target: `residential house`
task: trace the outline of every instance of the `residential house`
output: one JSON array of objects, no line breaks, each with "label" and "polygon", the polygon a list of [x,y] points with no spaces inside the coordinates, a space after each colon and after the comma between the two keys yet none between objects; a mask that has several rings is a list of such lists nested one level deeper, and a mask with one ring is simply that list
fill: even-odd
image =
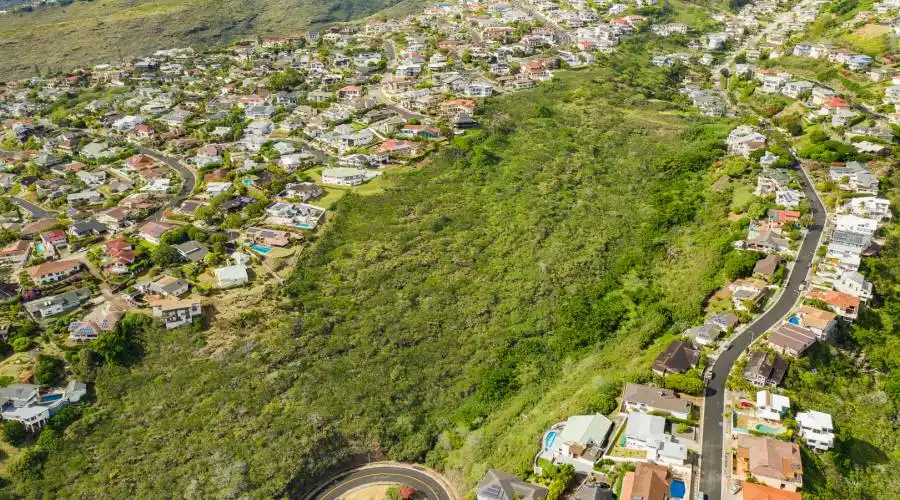
[{"label": "residential house", "polygon": [[820,290],[810,290],[807,295],[808,299],[820,300],[826,303],[833,312],[848,320],[853,320],[858,316],[861,298],[853,295],[835,290],[822,291]]},{"label": "residential house", "polygon": [[833,423],[831,415],[826,413],[811,410],[806,412],[801,412],[796,415],[796,420],[800,427],[800,437],[804,439],[808,446],[820,451],[825,451],[833,448],[835,439]]},{"label": "residential house", "polygon": [[747,435],[738,435],[738,446],[734,459],[735,472],[736,476],[752,477],[764,484],[774,488],[795,491],[802,487],[803,481],[803,469],[800,450],[796,444],[773,439]]},{"label": "residential house", "polygon": [[46,231],[40,234],[41,241],[44,245],[59,249],[67,246],[67,241],[66,232],[61,229]]},{"label": "residential house", "polygon": [[716,325],[724,331],[728,331],[736,326],[739,322],[739,318],[733,313],[729,311],[724,311],[711,316],[707,322]]},{"label": "residential house", "polygon": [[199,298],[176,299],[172,298],[165,299],[151,302],[152,312],[153,317],[160,318],[168,330],[192,323],[193,318],[198,317],[202,314],[202,308]]},{"label": "residential house", "polygon": [[755,263],[752,276],[764,279],[768,282],[771,282],[778,267],[782,260],[780,256],[776,254],[770,254]]},{"label": "residential house", "polygon": [[647,453],[647,457],[658,462],[673,465],[684,465],[688,456],[686,448],[681,444],[673,442],[670,435],[665,434],[666,419],[661,416],[637,412],[633,412],[628,414],[624,435],[626,448],[643,450]]},{"label": "residential house", "polygon": [[642,462],[637,462],[634,471],[627,471],[623,479],[620,499],[627,500],[639,499],[644,500],[670,500],[670,485],[672,478],[667,466]]},{"label": "residential house", "polygon": [[321,175],[321,181],[326,184],[345,186],[354,186],[359,185],[367,181],[373,177],[372,173],[359,169],[344,167],[324,169]]},{"label": "residential house", "polygon": [[688,343],[677,340],[673,340],[664,352],[661,353],[655,360],[652,366],[652,371],[658,375],[663,376],[674,373],[679,374],[685,373],[696,366],[699,361],[699,350]]},{"label": "residential house", "polygon": [[476,489],[476,500],[542,500],[547,499],[548,489],[542,486],[525,482],[517,476],[512,474],[493,469],[489,469]]},{"label": "residential house", "polygon": [[31,242],[27,240],[17,240],[5,246],[0,252],[0,261],[8,263],[24,263],[30,255],[31,251]]},{"label": "residential house", "polygon": [[124,207],[119,207],[117,206],[104,211],[98,214],[96,218],[98,222],[102,224],[113,232],[118,232],[130,226],[129,220],[130,210]]},{"label": "residential house", "polygon": [[818,338],[824,339],[828,339],[837,327],[836,314],[830,311],[826,311],[812,306],[804,304],[797,310],[792,318],[792,322],[796,319],[798,325],[814,332]]},{"label": "residential house", "polygon": [[27,312],[36,318],[43,319],[69,310],[77,307],[92,296],[91,288],[84,287],[79,289],[48,297],[44,297],[25,303],[25,308]]},{"label": "residential house", "polygon": [[215,269],[215,273],[217,280],[218,286],[223,289],[236,286],[240,286],[249,282],[249,278],[246,266],[237,264],[230,266],[222,267]]},{"label": "residential house", "polygon": [[606,441],[613,427],[613,421],[601,414],[583,415],[569,417],[560,430],[552,431],[556,433],[549,450],[553,454],[555,463],[570,463],[580,472],[589,472],[593,470],[593,465],[602,455]]},{"label": "residential house", "polygon": [[165,275],[155,281],[147,283],[144,287],[137,287],[144,289],[149,292],[165,297],[179,297],[185,294],[189,291],[190,286],[188,282],[180,278]]},{"label": "residential house", "polygon": [[74,260],[63,260],[48,262],[27,268],[26,271],[32,281],[40,285],[51,283],[63,280],[77,273],[81,270],[82,266],[81,262]]},{"label": "residential house", "polygon": [[[685,335],[690,338],[693,344],[701,347],[713,344],[722,334],[724,330],[717,324],[710,322],[706,322],[706,323],[689,329],[685,331]],[[655,363],[654,365],[654,372],[655,370]]]},{"label": "residential house", "polygon": [[732,293],[731,297],[734,308],[740,311],[745,311],[759,306],[763,301],[767,294],[767,283],[762,280],[754,278],[738,279],[727,287]]},{"label": "residential house", "polygon": [[767,343],[777,352],[784,355],[793,356],[800,356],[813,344],[818,340],[817,334],[810,330],[791,323],[784,323],[776,328],[767,339]]},{"label": "residential house", "polygon": [[742,500],[803,500],[800,493],[775,488],[762,484],[742,481]]},{"label": "residential house", "polygon": [[839,280],[833,283],[833,286],[836,291],[858,297],[864,301],[873,297],[873,287],[871,282],[867,281],[863,275],[855,270],[850,271],[845,271],[840,274]]},{"label": "residential house", "polygon": [[76,175],[79,179],[90,187],[94,188],[100,186],[106,181],[107,175],[105,171],[101,170],[93,171],[79,170]]},{"label": "residential house", "polygon": [[112,310],[108,303],[104,307],[97,310],[98,314],[96,315],[92,313],[81,321],[77,321],[69,323],[69,340],[76,343],[87,342],[97,339],[102,333],[113,331],[118,323],[124,315],[124,311]]},{"label": "residential house", "polygon": [[786,170],[780,169],[765,169],[757,175],[757,184],[754,193],[756,196],[763,197],[776,193],[778,190],[786,188],[790,180]]},{"label": "residential house", "polygon": [[163,223],[150,221],[142,226],[139,231],[139,236],[145,240],[155,245],[159,245],[161,236],[167,231],[173,228],[175,226]]},{"label": "residential house", "polygon": [[692,405],[689,401],[679,398],[673,390],[632,383],[628,383],[624,389],[622,405],[625,411],[632,412],[641,412],[660,411],[665,412],[677,418],[686,419],[690,416]]},{"label": "residential house", "polygon": [[756,416],[761,419],[773,421],[781,421],[790,407],[790,399],[783,395],[772,393],[766,390],[757,391],[756,398]]},{"label": "residential house", "polygon": [[785,376],[788,367],[788,363],[776,353],[771,353],[764,351],[753,351],[749,356],[742,377],[758,388],[768,386],[774,387],[779,385]]},{"label": "residential house", "polygon": [[83,238],[91,236],[98,236],[107,233],[108,229],[106,225],[93,219],[88,219],[73,223],[69,229],[69,234],[76,238]]},{"label": "residential house", "polygon": [[321,186],[312,182],[303,182],[299,183],[295,183],[287,184],[284,191],[279,195],[284,198],[294,198],[299,199],[303,202],[307,202],[311,199],[319,198],[324,195],[324,188]]},{"label": "residential house", "polygon": [[174,249],[176,249],[182,258],[192,263],[202,263],[209,252],[206,246],[196,241],[191,240],[180,244],[172,245]]}]

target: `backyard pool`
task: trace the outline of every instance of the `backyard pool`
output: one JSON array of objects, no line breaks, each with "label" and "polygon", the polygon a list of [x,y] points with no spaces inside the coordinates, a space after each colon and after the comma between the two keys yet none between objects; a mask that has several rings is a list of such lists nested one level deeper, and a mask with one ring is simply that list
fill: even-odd
[{"label": "backyard pool", "polygon": [[252,185],[254,184],[254,180],[252,179],[245,179],[241,182],[245,185]]},{"label": "backyard pool", "polygon": [[545,437],[544,444],[544,450],[550,450],[554,443],[557,435],[556,431],[549,431]]},{"label": "backyard pool", "polygon": [[251,249],[261,254],[265,255],[269,253],[271,249],[271,248],[267,246],[257,245],[252,245]]},{"label": "backyard pool", "polygon": [[58,393],[56,394],[49,394],[42,397],[41,400],[43,402],[49,402],[58,400],[62,398],[63,394]]},{"label": "backyard pool", "polygon": [[776,436],[781,434],[785,431],[781,428],[772,427],[762,424],[758,424],[754,427],[756,431]]},{"label": "backyard pool", "polygon": [[801,324],[799,318],[795,315],[794,315],[788,320],[790,324],[797,325]]},{"label": "backyard pool", "polygon": [[37,243],[36,242],[35,247],[36,252],[41,254],[44,253],[45,249],[43,244],[41,243]]},{"label": "backyard pool", "polygon": [[674,499],[681,499],[685,498],[686,490],[685,483],[681,480],[676,480],[671,481],[670,490],[670,497]]}]

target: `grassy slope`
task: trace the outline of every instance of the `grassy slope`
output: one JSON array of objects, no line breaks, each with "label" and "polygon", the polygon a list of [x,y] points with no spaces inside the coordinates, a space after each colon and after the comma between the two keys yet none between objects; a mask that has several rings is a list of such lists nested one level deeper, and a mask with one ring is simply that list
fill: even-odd
[{"label": "grassy slope", "polygon": [[141,56],[157,49],[189,45],[200,48],[220,45],[242,37],[300,33],[311,27],[363,17],[389,7],[400,9],[417,4],[415,0],[326,0],[107,0],[102,2],[77,2],[69,6],[40,9],[33,13],[0,16],[0,71],[4,79],[27,76],[38,70],[42,72],[63,70],[94,63],[115,61],[127,56]]},{"label": "grassy slope", "polygon": [[659,92],[663,71],[629,67],[569,74],[542,88],[505,97],[493,106],[487,129],[476,141],[460,143],[426,169],[402,175],[387,192],[366,197],[348,196],[339,203],[339,215],[302,260],[289,288],[292,295],[242,324],[216,324],[209,336],[233,336],[232,348],[206,353],[204,335],[184,332],[148,333],[146,358],[132,369],[105,367],[97,381],[98,402],[87,416],[67,430],[64,450],[47,458],[43,479],[17,485],[21,494],[144,496],[160,490],[205,496],[248,494],[267,497],[287,487],[302,492],[332,465],[357,453],[376,452],[401,460],[421,460],[444,467],[462,487],[470,487],[487,465],[516,469],[527,463],[544,426],[584,407],[597,386],[619,383],[627,373],[643,373],[666,339],[699,316],[703,297],[716,285],[722,247],[727,248],[727,196],[711,195],[705,173],[727,128],[699,124],[621,82],[639,82]]}]

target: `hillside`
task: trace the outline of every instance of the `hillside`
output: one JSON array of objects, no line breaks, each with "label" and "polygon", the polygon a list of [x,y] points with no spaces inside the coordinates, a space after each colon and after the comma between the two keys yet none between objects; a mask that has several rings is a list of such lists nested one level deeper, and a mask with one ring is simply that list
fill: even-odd
[{"label": "hillside", "polygon": [[0,16],[0,71],[4,79],[30,76],[36,73],[69,69],[89,64],[119,60],[124,57],[145,55],[157,49],[189,45],[199,49],[221,45],[242,37],[291,34],[337,22],[361,18],[390,7],[401,9],[418,4],[416,0],[173,0],[110,0],[103,2],[77,2],[68,6],[43,8],[31,13],[19,13]]},{"label": "hillside", "polygon": [[730,127],[684,112],[673,86],[681,79],[677,71],[611,61],[605,68],[566,73],[539,88],[500,98],[488,106],[483,133],[457,141],[423,169],[390,178],[392,188],[367,198],[348,196],[338,203],[337,216],[302,259],[284,291],[270,289],[240,311],[220,311],[208,332],[143,330],[143,359],[130,367],[105,366],[95,378],[96,403],[64,431],[50,454],[32,457],[30,479],[11,488],[24,497],[147,497],[160,490],[193,497],[270,497],[284,491],[304,492],[330,468],[359,454],[425,462],[444,470],[462,488],[469,488],[489,465],[518,471],[528,464],[541,430],[565,415],[588,409],[609,411],[609,397],[627,379],[646,378],[650,361],[669,339],[700,317],[703,300],[719,283],[723,254],[729,251],[730,227],[725,218],[731,194],[712,192],[709,168],[723,150],[721,139]]}]

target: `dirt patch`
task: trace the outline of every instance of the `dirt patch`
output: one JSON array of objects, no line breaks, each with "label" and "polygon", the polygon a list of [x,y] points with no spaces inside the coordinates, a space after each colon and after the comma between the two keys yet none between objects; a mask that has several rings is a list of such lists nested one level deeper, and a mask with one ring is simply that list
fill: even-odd
[{"label": "dirt patch", "polygon": [[374,485],[368,485],[353,490],[343,495],[343,500],[385,500],[387,497],[387,492],[390,487],[397,485],[383,484],[376,484]]},{"label": "dirt patch", "polygon": [[874,24],[868,24],[861,27],[854,32],[854,35],[867,39],[879,37],[891,33],[891,27],[886,25]]}]

